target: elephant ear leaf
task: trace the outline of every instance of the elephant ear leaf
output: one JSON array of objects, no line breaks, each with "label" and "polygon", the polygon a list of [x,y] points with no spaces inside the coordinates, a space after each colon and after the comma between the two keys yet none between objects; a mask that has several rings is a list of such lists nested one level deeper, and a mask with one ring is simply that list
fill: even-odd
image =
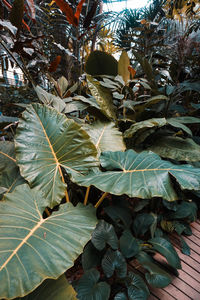
[{"label": "elephant ear leaf", "polygon": [[16,299],[17,300],[38,300],[42,299],[55,300],[77,300],[76,294],[77,296],[77,294],[73,288],[68,282],[65,276],[66,275],[63,275],[56,280],[49,279],[44,281],[40,286],[31,293],[25,297]]},{"label": "elephant ear leaf", "polygon": [[0,143],[0,199],[2,195],[2,194],[12,192],[12,191],[16,186],[21,184],[25,182],[25,180],[21,177],[18,166],[17,166],[15,158],[15,153],[14,142],[2,141]]},{"label": "elephant ear leaf", "polygon": [[149,240],[148,242],[153,246],[152,249],[157,251],[166,258],[168,262],[171,266],[175,268],[180,269],[181,267],[180,259],[174,248],[170,242],[163,238],[157,237],[154,238]]},{"label": "elephant ear leaf", "polygon": [[45,279],[49,278],[56,279],[68,269],[73,266],[74,262],[82,252],[84,247],[91,237],[91,234],[96,225],[95,209],[91,206],[84,206],[80,203],[75,207],[70,203],[66,203],[60,206],[59,210],[52,213],[52,215],[45,219],[42,216],[44,209],[48,204],[48,200],[43,198],[37,190],[33,189],[31,190],[28,185],[21,185],[16,187],[14,191],[6,195],[0,203],[1,234],[0,245],[1,258],[0,261],[0,278],[1,284],[0,295],[0,299],[12,299],[16,297],[22,297],[28,294],[40,285]]},{"label": "elephant ear leaf", "polygon": [[87,186],[93,185],[103,191],[106,192],[117,195],[121,195],[125,194],[131,197],[136,197],[146,199],[154,197],[161,197],[168,201],[173,201],[179,199],[174,189],[171,176],[173,176],[180,185],[181,189],[196,190],[200,190],[200,168],[195,168],[189,165],[176,165],[168,161],[164,161],[155,153],[145,151],[138,154],[138,153],[132,150],[129,150],[125,152],[115,151],[117,152],[104,152],[100,157],[101,164],[105,171],[103,172],[91,172],[84,176],[73,174],[71,179],[80,185]]},{"label": "elephant ear leaf", "polygon": [[31,187],[36,187],[42,191],[49,200],[49,205],[51,208],[60,202],[64,194],[66,186],[62,173],[61,167],[67,171],[80,172],[87,172],[89,168],[97,163],[96,157],[97,153],[96,148],[85,131],[77,124],[72,120],[68,119],[62,114],[57,112],[55,109],[37,104],[29,106],[23,114],[18,126],[17,131],[15,144],[17,161],[21,172],[25,179],[30,183]]},{"label": "elephant ear leaf", "polygon": [[129,272],[125,282],[128,292],[129,299],[134,300],[147,300],[150,294],[147,286],[142,278],[138,275],[132,272]]},{"label": "elephant ear leaf", "polygon": [[99,153],[105,151],[124,151],[125,149],[125,145],[123,141],[122,134],[115,126],[116,125],[112,122],[103,122],[105,123],[100,122],[96,122],[91,125],[88,125],[84,126],[84,128],[90,136],[97,149]]},{"label": "elephant ear leaf", "polygon": [[91,270],[86,271],[84,275],[79,280],[75,288],[78,294],[77,296],[79,300],[108,300],[110,295],[110,286],[105,282],[98,282],[100,277],[100,273],[95,269],[91,269]]},{"label": "elephant ear leaf", "polygon": [[144,252],[141,251],[137,257],[137,259],[142,266],[149,271],[145,273],[145,277],[149,285],[150,285],[153,287],[159,288],[163,288],[169,285],[172,281],[172,277],[165,271],[157,265],[153,259],[149,255]]},{"label": "elephant ear leaf", "polygon": [[114,273],[116,270],[116,274],[119,278],[123,278],[126,276],[127,270],[127,266],[126,261],[122,254],[121,255],[120,251],[114,251],[110,249],[108,249],[104,256],[102,260],[102,267],[106,276],[109,277],[111,277]]},{"label": "elephant ear leaf", "polygon": [[133,257],[137,255],[139,253],[140,249],[140,245],[136,238],[133,236],[130,230],[125,230],[120,238],[120,249],[123,255],[127,258]]},{"label": "elephant ear leaf", "polygon": [[92,235],[92,240],[91,240],[96,249],[100,250],[100,251],[104,249],[106,245],[106,243],[116,250],[118,247],[118,239],[114,229],[113,225],[108,223],[103,220],[100,220]]}]

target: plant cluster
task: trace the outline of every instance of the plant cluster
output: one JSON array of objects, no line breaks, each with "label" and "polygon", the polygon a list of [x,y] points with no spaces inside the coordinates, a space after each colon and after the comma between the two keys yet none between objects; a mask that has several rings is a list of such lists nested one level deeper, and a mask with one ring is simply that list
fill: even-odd
[{"label": "plant cluster", "polygon": [[[133,56],[130,61],[127,53],[123,50],[119,62],[109,54],[101,51],[92,51],[85,65],[86,74],[82,76],[81,83],[72,82],[63,76],[55,79],[48,73],[50,90],[35,84],[30,89],[35,101],[30,101],[18,93],[15,107],[21,107],[10,116],[0,115],[1,140],[0,145],[0,237],[0,299],[33,299],[128,300],[148,299],[151,288],[163,288],[170,284],[181,268],[179,251],[190,256],[190,249],[183,236],[192,234],[190,223],[196,221],[199,204],[200,188],[199,92],[199,78],[192,62],[184,60],[179,71],[174,68],[174,57],[157,52],[157,46],[143,54],[143,49],[131,49]],[[81,17],[77,17],[84,1],[80,1],[74,10],[64,1],[55,1],[65,15],[69,24],[76,28]],[[146,21],[142,25],[148,36],[151,24]],[[11,50],[3,43],[3,49],[13,58]],[[49,66],[56,72],[58,60]],[[193,75],[187,75],[188,66],[192,67]],[[191,57],[199,57],[194,48]],[[25,66],[24,73],[29,76],[29,72]],[[5,20],[2,26],[6,32]],[[174,247],[175,245],[179,247],[178,253]],[[4,90],[4,98],[6,103],[6,94]]]}]

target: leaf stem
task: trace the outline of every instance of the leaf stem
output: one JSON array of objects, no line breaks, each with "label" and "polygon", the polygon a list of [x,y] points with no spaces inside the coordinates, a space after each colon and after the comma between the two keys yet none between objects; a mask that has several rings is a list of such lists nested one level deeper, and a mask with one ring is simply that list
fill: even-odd
[{"label": "leaf stem", "polygon": [[50,214],[51,215],[48,209],[49,208],[45,208],[45,212],[49,218]]},{"label": "leaf stem", "polygon": [[105,192],[98,201],[95,205],[95,208],[98,208],[99,206],[108,194],[109,193]]},{"label": "leaf stem", "polygon": [[84,200],[84,205],[87,205],[88,198],[91,186],[87,187],[87,188]]},{"label": "leaf stem", "polygon": [[[62,179],[62,182],[65,183],[64,177],[60,166],[59,165],[58,169]],[[70,202],[69,195],[67,189],[67,187],[65,191],[66,202],[70,203],[68,202]]]}]

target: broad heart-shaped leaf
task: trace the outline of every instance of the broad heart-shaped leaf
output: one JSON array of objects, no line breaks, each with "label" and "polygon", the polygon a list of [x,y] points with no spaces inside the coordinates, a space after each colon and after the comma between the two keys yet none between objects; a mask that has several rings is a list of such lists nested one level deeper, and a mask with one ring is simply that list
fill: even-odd
[{"label": "broad heart-shaped leaf", "polygon": [[96,220],[94,208],[90,206],[84,206],[80,204],[75,208],[70,202],[61,205],[59,211],[53,212],[50,217],[43,219],[42,215],[44,208],[48,205],[48,201],[41,197],[40,193],[35,189],[31,190],[28,185],[20,185],[11,193],[6,195],[0,203],[0,217],[1,221],[0,236],[0,251],[1,255],[0,262],[0,280],[1,284],[0,293],[0,298],[11,299],[15,297],[22,297],[34,290],[38,286],[47,278],[57,278],[73,265],[75,260],[81,254],[86,243],[90,240],[92,231],[94,230],[96,224]]},{"label": "broad heart-shaped leaf", "polygon": [[189,138],[185,139],[179,137],[171,136],[162,136],[164,137],[159,137],[159,139],[154,142],[152,146],[148,148],[150,150],[165,158],[169,158],[180,161],[200,161],[200,146],[193,141],[193,140]]},{"label": "broad heart-shaped leaf", "polygon": [[143,236],[149,229],[150,231],[150,226],[153,224],[154,220],[154,219],[153,215],[149,213],[143,213],[141,214],[137,214],[135,218],[134,217],[133,228],[134,232],[136,237],[141,236]]},{"label": "broad heart-shaped leaf", "polygon": [[82,261],[82,266],[84,270],[85,271],[95,267],[101,264],[101,259],[103,255],[103,251],[101,251],[101,252],[96,249],[90,241],[85,247],[81,257]]},{"label": "broad heart-shaped leaf", "polygon": [[127,266],[125,258],[123,256],[120,251],[117,250],[115,251],[108,249],[104,256],[102,260],[102,267],[104,272],[107,277],[111,277],[114,273],[116,270],[116,274],[118,278],[123,278],[126,276],[127,272]]},{"label": "broad heart-shaped leaf", "polygon": [[77,300],[76,294],[77,296],[77,294],[73,288],[68,282],[65,276],[64,274],[56,280],[48,279],[43,282],[40,286],[31,293],[23,298],[18,298],[14,300],[40,300],[44,299],[53,300]]},{"label": "broad heart-shaped leaf", "polygon": [[139,253],[140,249],[140,245],[136,238],[133,237],[130,230],[125,230],[120,238],[120,249],[124,257],[128,258],[136,256]]},{"label": "broad heart-shaped leaf", "polygon": [[175,268],[180,269],[181,269],[181,266],[180,259],[176,251],[170,242],[163,238],[156,237],[154,238],[149,240],[148,242],[153,246],[152,249],[157,251],[165,257],[170,265]]},{"label": "broad heart-shaped leaf", "polygon": [[191,222],[192,222],[196,221],[197,215],[197,206],[195,202],[191,202],[181,201],[181,203],[177,205],[177,210],[172,212],[171,210],[171,212],[167,214],[167,218],[172,220],[175,219],[186,219]]},{"label": "broad heart-shaped leaf", "polygon": [[18,166],[17,165],[15,159],[15,153],[14,142],[2,141],[0,143],[0,199],[2,195],[2,194],[11,192],[16,186],[21,184],[25,182],[25,180],[21,177]]},{"label": "broad heart-shaped leaf", "polygon": [[49,200],[49,206],[52,207],[60,202],[61,198],[63,197],[66,186],[62,180],[62,175],[61,166],[68,172],[69,170],[77,172],[86,172],[89,168],[95,164],[97,152],[95,147],[86,132],[77,124],[72,120],[67,119],[63,114],[58,113],[55,109],[37,104],[33,105],[30,105],[22,115],[22,119],[19,123],[17,130],[15,145],[16,145],[16,151],[17,161],[22,174],[32,187],[36,187],[42,191]]},{"label": "broad heart-shaped leaf", "polygon": [[150,295],[148,288],[143,279],[138,275],[132,272],[129,272],[125,282],[128,290],[128,295],[130,300],[147,300],[149,295]]},{"label": "broad heart-shaped leaf", "polygon": [[96,100],[100,107],[103,113],[107,118],[112,120],[112,119],[116,120],[116,117],[115,108],[113,104],[113,100],[111,92],[106,88],[100,85],[99,81],[95,80],[92,76],[88,75],[87,76],[88,85],[93,96]]},{"label": "broad heart-shaped leaf", "polygon": [[200,168],[195,168],[189,165],[175,165],[170,162],[162,160],[158,155],[151,152],[144,151],[139,154],[132,150],[129,150],[125,152],[103,152],[100,158],[102,167],[107,171],[98,173],[91,172],[85,176],[80,176],[72,173],[72,178],[77,184],[85,186],[93,185],[103,191],[118,195],[126,194],[131,197],[146,198],[161,197],[169,201],[173,201],[179,199],[173,187],[170,175],[174,177],[182,189],[195,190],[200,190]]},{"label": "broad heart-shaped leaf", "polygon": [[137,257],[137,259],[141,265],[149,271],[149,272],[145,273],[145,277],[148,283],[152,286],[158,288],[163,288],[167,286],[171,283],[172,279],[170,275],[165,271],[159,267],[151,257],[146,253],[142,251],[141,251]]},{"label": "broad heart-shaped leaf", "polygon": [[113,249],[117,249],[118,247],[118,239],[114,229],[113,225],[108,223],[103,220],[100,220],[92,235],[92,240],[91,240],[93,244],[98,250],[103,250],[105,247],[107,242]]},{"label": "broad heart-shaped leaf", "polygon": [[124,151],[125,149],[125,145],[123,141],[122,133],[116,128],[114,123],[112,122],[108,122],[104,123],[100,122],[96,121],[98,122],[91,124],[93,125],[88,125],[88,124],[83,127],[90,136],[97,149],[99,153],[105,151]]},{"label": "broad heart-shaped leaf", "polygon": [[98,282],[100,277],[100,273],[95,269],[92,269],[85,272],[85,273],[80,279],[77,284],[75,288],[78,294],[77,297],[80,300],[108,300],[110,295],[110,286],[105,282]]}]

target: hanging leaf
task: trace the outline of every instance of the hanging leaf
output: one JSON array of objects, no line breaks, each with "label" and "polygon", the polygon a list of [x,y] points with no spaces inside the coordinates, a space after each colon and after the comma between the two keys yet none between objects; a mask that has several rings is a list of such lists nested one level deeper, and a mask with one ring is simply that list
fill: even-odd
[{"label": "hanging leaf", "polygon": [[50,73],[54,72],[58,69],[57,68],[61,61],[61,57],[59,54],[51,63],[48,70]]},{"label": "hanging leaf", "polygon": [[178,197],[174,189],[171,178],[173,176],[182,189],[195,190],[200,190],[200,169],[185,164],[183,165],[175,165],[170,162],[162,160],[157,154],[145,151],[138,154],[138,153],[132,150],[129,150],[125,152],[104,152],[100,157],[101,165],[107,171],[103,172],[90,172],[85,176],[73,174],[72,179],[78,184],[86,187],[92,185],[105,192],[117,195],[121,195],[125,194],[131,197],[136,197],[145,199],[149,199],[153,197],[161,197],[169,201],[178,200]]},{"label": "hanging leaf", "polygon": [[135,234],[136,237],[140,236],[144,236],[145,233],[149,230],[150,230],[150,226],[153,224],[154,220],[154,218],[152,214],[148,213],[143,213],[141,214],[137,214],[135,218],[134,219],[133,226],[133,230]]},{"label": "hanging leaf", "polygon": [[16,186],[26,182],[25,181],[24,178],[21,177],[18,166],[17,166],[15,158],[15,152],[14,143],[7,141],[1,141],[0,144],[0,199],[2,195],[2,194],[12,192]]},{"label": "hanging leaf", "polygon": [[63,0],[55,0],[56,3],[64,14],[66,15],[66,18],[69,23],[70,24],[74,26],[78,26],[77,21],[74,17],[73,11],[69,4]]},{"label": "hanging leaf", "polygon": [[55,279],[68,269],[73,266],[75,260],[82,252],[85,245],[91,237],[91,234],[95,227],[96,223],[95,211],[93,207],[80,204],[75,207],[70,203],[66,203],[60,206],[59,210],[52,213],[52,215],[44,220],[42,215],[45,207],[49,205],[48,200],[42,197],[40,193],[36,190],[31,190],[28,185],[19,185],[12,193],[5,196],[4,201],[0,202],[1,233],[0,246],[1,251],[0,274],[1,287],[0,292],[0,298],[10,299],[24,296],[39,286],[44,279],[51,278]]},{"label": "hanging leaf", "polygon": [[172,281],[172,279],[170,275],[165,271],[159,267],[151,257],[151,256],[146,253],[142,251],[138,254],[137,259],[142,266],[149,271],[149,273],[147,272],[145,273],[145,277],[149,285],[156,288],[163,288],[169,285]]},{"label": "hanging leaf", "polygon": [[193,141],[193,140],[189,138],[185,139],[179,137],[173,136],[162,136],[156,140],[152,146],[148,147],[148,150],[150,150],[156,153],[162,157],[165,158],[170,158],[179,161],[200,161],[200,146]]},{"label": "hanging leaf", "polygon": [[77,24],[78,26],[80,16],[82,9],[82,7],[85,2],[85,0],[80,0],[79,4],[77,6],[76,11],[74,15],[75,20],[76,19]]},{"label": "hanging leaf", "polygon": [[130,78],[130,73],[128,67],[129,69],[130,61],[128,55],[126,51],[122,51],[122,53],[118,62],[118,75],[122,76],[123,79],[126,84]]},{"label": "hanging leaf", "polygon": [[77,124],[72,120],[67,119],[64,115],[49,107],[38,104],[34,104],[27,107],[26,111],[23,112],[17,131],[15,145],[16,145],[17,161],[22,174],[26,180],[30,183],[32,187],[36,187],[41,190],[48,199],[50,207],[52,207],[60,202],[65,192],[66,185],[63,181],[61,167],[62,167],[68,172],[87,172],[88,169],[96,164],[96,149],[86,132]]},{"label": "hanging leaf", "polygon": [[55,280],[50,279],[46,280],[36,289],[31,293],[23,298],[18,298],[14,300],[40,300],[44,299],[53,300],[77,300],[76,295],[76,293],[72,286],[68,282],[64,274],[62,276]]},{"label": "hanging leaf", "polygon": [[148,240],[148,244],[149,243],[154,247],[150,249],[152,249],[157,251],[165,257],[170,265],[175,268],[177,269],[181,269],[181,266],[180,259],[174,248],[170,242],[163,238],[155,237],[157,238],[155,238]]},{"label": "hanging leaf", "polygon": [[87,14],[84,21],[83,26],[84,28],[88,28],[90,26],[92,19],[94,16],[96,12],[98,4],[98,1],[94,0],[92,4],[91,8]]},{"label": "hanging leaf", "polygon": [[190,248],[186,242],[183,237],[180,236],[181,245],[181,249],[182,253],[189,256],[191,253],[191,252]]},{"label": "hanging leaf", "polygon": [[133,237],[130,230],[125,230],[120,238],[120,249],[124,257],[128,258],[136,256],[139,253],[140,249],[140,245],[136,238]]},{"label": "hanging leaf", "polygon": [[171,220],[178,219],[187,219],[191,222],[192,222],[196,221],[197,217],[197,207],[196,203],[192,202],[180,201],[182,202],[177,205],[177,210],[172,212],[172,211],[167,215],[168,219],[173,219]]},{"label": "hanging leaf", "polygon": [[123,141],[122,134],[115,126],[115,124],[111,122],[105,122],[103,123],[98,121],[90,125],[88,124],[83,127],[89,135],[91,138],[97,149],[100,155],[101,152],[110,150],[111,151],[124,151],[125,149],[125,145]]},{"label": "hanging leaf", "polygon": [[91,240],[93,244],[98,250],[102,250],[105,248],[106,244],[106,243],[112,247],[113,249],[117,249],[118,247],[118,239],[114,229],[113,225],[108,223],[103,220],[100,220],[92,235],[92,239]]},{"label": "hanging leaf", "polygon": [[130,300],[147,300],[150,294],[147,286],[142,278],[138,275],[133,273],[134,272],[129,272],[125,282],[128,290],[128,295]]},{"label": "hanging leaf", "polygon": [[87,75],[87,79],[89,88],[93,96],[96,100],[99,105],[102,112],[107,118],[116,120],[116,112],[115,108],[113,104],[113,100],[111,92],[106,88],[101,86],[99,82],[92,77],[93,76]]},{"label": "hanging leaf", "polygon": [[81,257],[82,259],[82,266],[84,270],[85,271],[94,268],[99,265],[101,264],[102,252],[98,251],[93,245],[90,241],[85,247]]},{"label": "hanging leaf", "polygon": [[98,282],[100,277],[100,273],[95,269],[91,269],[91,270],[86,271],[82,277],[79,280],[76,286],[76,290],[78,294],[77,297],[80,300],[108,300],[110,295],[110,286],[105,282]]},{"label": "hanging leaf", "polygon": [[102,267],[105,274],[108,278],[111,277],[115,271],[118,278],[123,278],[126,276],[127,272],[127,266],[126,261],[122,254],[117,250],[118,251],[114,251],[110,249],[108,249],[104,256],[102,260]]},{"label": "hanging leaf", "polygon": [[132,222],[132,216],[130,212],[130,209],[123,206],[114,205],[110,205],[106,207],[104,207],[104,209],[105,213],[115,222],[119,225],[119,221],[123,221],[122,222],[126,228],[129,228]]}]

